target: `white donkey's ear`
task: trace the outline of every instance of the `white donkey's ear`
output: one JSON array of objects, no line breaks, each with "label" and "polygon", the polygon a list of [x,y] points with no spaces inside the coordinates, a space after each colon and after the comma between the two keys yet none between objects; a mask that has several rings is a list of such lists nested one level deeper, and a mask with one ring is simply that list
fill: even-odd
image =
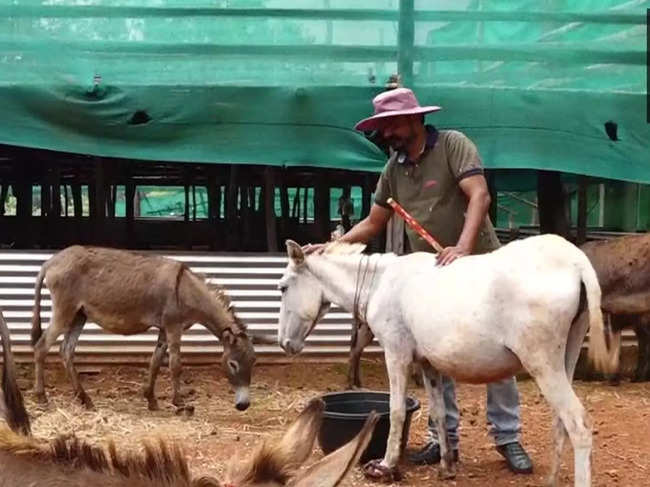
[{"label": "white donkey's ear", "polygon": [[285,241],[286,246],[288,255],[290,259],[295,265],[299,265],[303,263],[305,259],[305,256],[302,248],[294,241],[289,239]]}]

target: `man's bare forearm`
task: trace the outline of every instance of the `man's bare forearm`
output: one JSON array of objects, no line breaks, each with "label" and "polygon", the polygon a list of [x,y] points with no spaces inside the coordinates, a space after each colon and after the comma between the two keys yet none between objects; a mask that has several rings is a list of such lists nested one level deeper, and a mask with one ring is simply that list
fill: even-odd
[{"label": "man's bare forearm", "polygon": [[490,198],[489,193],[479,192],[471,197],[468,203],[467,212],[462,232],[459,238],[457,245],[471,253],[475,247],[479,231],[489,209],[490,203]]}]

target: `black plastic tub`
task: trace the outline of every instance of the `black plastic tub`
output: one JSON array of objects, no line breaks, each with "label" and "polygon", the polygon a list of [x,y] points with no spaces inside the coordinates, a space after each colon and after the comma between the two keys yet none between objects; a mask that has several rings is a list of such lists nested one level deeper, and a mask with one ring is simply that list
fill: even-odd
[{"label": "black plastic tub", "polygon": [[[345,391],[343,392],[326,394],[322,396],[325,406],[322,425],[318,437],[319,444],[324,453],[327,454],[342,446],[354,438],[361,430],[371,411],[375,410],[380,416],[369,445],[361,458],[362,463],[384,456],[390,427],[389,403],[390,399],[390,394],[386,392],[368,391]],[[420,404],[416,398],[407,397],[406,404],[406,414],[401,446],[402,452],[408,440],[412,414],[420,408]]]}]

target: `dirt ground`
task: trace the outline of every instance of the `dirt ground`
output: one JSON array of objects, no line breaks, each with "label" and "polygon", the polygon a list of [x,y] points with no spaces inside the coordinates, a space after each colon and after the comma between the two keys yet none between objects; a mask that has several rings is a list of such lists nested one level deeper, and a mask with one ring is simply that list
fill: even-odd
[{"label": "dirt ground", "polygon": [[[96,411],[85,411],[73,400],[71,388],[60,366],[48,365],[46,380],[50,402],[46,408],[33,403],[31,367],[20,367],[20,386],[26,393],[27,406],[34,422],[34,435],[41,437],[72,433],[99,443],[111,438],[126,448],[136,447],[136,440],[155,435],[183,439],[193,472],[219,476],[232,456],[247,455],[262,438],[279,436],[310,398],[326,392],[341,390],[347,365],[343,363],[321,364],[295,362],[288,365],[259,365],[255,371],[251,406],[245,413],[234,410],[232,393],[219,367],[186,367],[183,371],[183,379],[195,409],[194,416],[178,416],[169,401],[170,385],[167,370],[162,370],[157,389],[162,410],[154,413],[148,411],[140,392],[146,369],[139,367],[104,367],[92,373],[84,374],[82,379],[96,407]],[[532,381],[519,381],[523,427],[523,442],[533,459],[535,471],[529,477],[511,474],[494,448],[485,419],[485,386],[459,385],[458,398],[461,409],[461,459],[456,480],[444,483],[438,480],[436,466],[417,467],[402,463],[404,480],[397,485],[504,486],[542,486],[549,469],[551,415],[547,405]],[[576,391],[595,422],[593,466],[595,486],[641,486],[650,484],[650,383],[638,384],[624,383],[616,388],[600,382],[575,382]],[[423,391],[412,384],[408,392],[421,400],[422,408],[413,417],[408,449],[422,444],[426,430],[427,405]],[[367,389],[388,390],[384,366],[379,360],[370,359],[363,362],[362,378]],[[561,485],[573,485],[573,453],[567,443],[561,475]],[[344,485],[371,486],[357,468]],[[308,463],[322,456],[317,445]]]}]

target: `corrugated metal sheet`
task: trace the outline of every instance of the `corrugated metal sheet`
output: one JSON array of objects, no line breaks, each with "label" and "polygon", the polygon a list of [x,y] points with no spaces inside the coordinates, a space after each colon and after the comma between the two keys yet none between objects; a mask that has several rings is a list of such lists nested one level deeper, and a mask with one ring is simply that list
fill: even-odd
[{"label": "corrugated metal sheet", "polygon": [[[204,274],[210,281],[223,285],[234,302],[238,314],[248,325],[252,333],[276,335],[281,293],[275,288],[286,264],[286,258],[282,255],[265,254],[169,253],[169,257],[185,262],[195,271]],[[20,360],[31,360],[32,351],[29,340],[34,293],[34,282],[41,265],[53,253],[28,251],[0,251],[0,305],[10,328],[14,350]],[[153,329],[139,335],[125,336],[106,333],[94,323],[87,323],[80,338],[77,350],[78,362],[91,362],[148,361],[156,342],[157,332]],[[308,338],[304,355],[329,356],[346,356],[349,350],[351,323],[351,315],[334,306]],[[210,363],[215,361],[214,355],[222,352],[218,340],[199,324],[192,326],[182,337],[182,350],[184,361]],[[43,292],[41,314],[44,328],[49,325],[51,313],[51,303],[48,290],[44,288]],[[258,354],[284,358],[284,352],[277,346],[257,346]],[[364,353],[382,353],[376,340]],[[635,342],[634,335],[630,331],[626,335],[626,341]],[[59,340],[50,351],[50,355],[58,353]]]},{"label": "corrugated metal sheet", "polygon": [[[248,325],[252,333],[276,335],[280,301],[277,283],[286,265],[286,258],[282,255],[262,254],[168,253],[167,256],[187,263],[191,269],[206,276],[209,281],[223,285],[233,300],[237,313]],[[43,262],[53,255],[51,252],[5,251],[0,253],[0,306],[10,329],[14,350],[19,359],[31,359],[32,350],[29,337],[34,299],[34,285],[37,274]],[[130,360],[147,361],[152,352],[157,338],[157,331],[153,329],[139,335],[125,336],[106,333],[96,324],[89,322],[85,326],[77,347],[77,356],[81,362],[116,362],[122,356]],[[351,315],[334,306],[308,339],[304,354],[331,355],[346,355],[349,350],[351,323]],[[196,362],[214,362],[214,354],[222,352],[217,339],[201,325],[197,324],[186,331],[182,340],[182,352],[185,360]],[[41,305],[42,328],[48,327],[51,314],[51,303],[48,290],[44,287]],[[284,352],[277,346],[263,346],[257,345],[258,354],[284,357]],[[367,349],[368,353],[382,352],[376,343]],[[61,337],[50,351],[50,356],[57,353]]]}]

